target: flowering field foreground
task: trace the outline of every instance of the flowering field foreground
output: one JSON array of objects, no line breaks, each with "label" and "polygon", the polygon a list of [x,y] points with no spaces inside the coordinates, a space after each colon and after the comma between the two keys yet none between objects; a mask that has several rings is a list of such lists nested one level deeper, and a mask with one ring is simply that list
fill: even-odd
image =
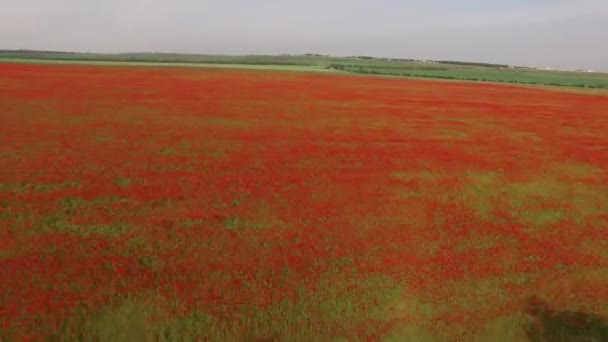
[{"label": "flowering field foreground", "polygon": [[483,84],[451,83],[282,72],[205,69],[28,65],[0,63],[0,339],[124,341],[185,340],[242,341],[266,338],[282,341],[385,340],[392,341],[495,340],[524,340],[522,305],[531,295],[546,300],[556,309],[577,309],[608,315],[608,96],[571,93]]}]

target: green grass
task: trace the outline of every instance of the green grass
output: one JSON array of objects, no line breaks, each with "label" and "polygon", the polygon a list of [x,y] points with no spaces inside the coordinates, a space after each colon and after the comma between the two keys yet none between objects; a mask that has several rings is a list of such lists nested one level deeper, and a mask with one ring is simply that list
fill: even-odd
[{"label": "green grass", "polygon": [[[154,295],[127,296],[100,308],[81,307],[77,313],[71,316],[54,332],[52,340],[77,341],[84,335],[87,340],[104,341],[187,341],[201,340],[210,341],[257,341],[270,338],[282,341],[348,341],[358,334],[367,335],[372,333],[370,322],[381,321],[388,322],[392,317],[392,309],[398,307],[400,313],[409,315],[422,314],[431,315],[431,307],[413,300],[403,301],[399,284],[385,276],[369,276],[364,279],[354,275],[349,277],[342,273],[327,273],[318,282],[318,293],[313,294],[306,288],[299,289],[297,301],[284,300],[268,307],[238,304],[226,308],[220,301],[217,305],[207,304],[209,308],[196,309],[183,314],[174,310],[180,308],[180,303],[168,303],[167,299]],[[223,310],[238,310],[236,321],[227,321],[221,317]],[[141,259],[141,263],[149,267],[158,267],[153,259]],[[350,322],[348,326],[343,325],[345,318]],[[160,302],[168,304],[161,310]],[[49,322],[47,329],[52,329],[53,324]]]},{"label": "green grass", "polygon": [[89,206],[101,206],[109,204],[124,203],[129,203],[131,200],[128,198],[115,197],[109,196],[111,197],[100,197],[95,199],[89,200],[84,199],[77,197],[65,197],[60,200],[60,204],[61,204],[64,210],[68,211]]},{"label": "green grass", "polygon": [[[250,341],[350,341],[352,334],[342,335],[327,325],[319,326],[315,324],[314,308],[324,310],[321,306],[303,301],[293,302],[285,301],[267,309],[241,307],[241,318],[232,324],[214,315],[197,310],[171,318],[148,300],[141,298],[128,297],[96,310],[83,306],[59,327],[55,328],[42,322],[41,327],[51,330],[49,341],[79,341],[83,340],[124,342],[137,341]],[[466,340],[483,342],[496,340],[541,342],[548,341],[562,342],[571,341],[604,341],[608,336],[608,327],[605,321],[595,316],[576,311],[554,311],[541,306],[535,310],[528,310],[526,315],[513,315],[497,318],[471,332],[464,331],[460,334]],[[398,341],[437,342],[451,340],[445,335],[431,333],[432,327],[412,322],[397,324],[382,336],[381,341]],[[403,301],[398,310],[407,316],[432,317],[432,308],[416,300]],[[344,309],[357,311],[356,307],[350,307],[350,302],[340,303],[335,302],[326,310],[337,313]],[[10,340],[10,331],[0,331],[0,336]],[[283,321],[283,325],[271,325],[277,320]],[[354,331],[361,326],[353,326]],[[282,329],[289,325],[289,330]],[[441,328],[437,323],[435,329]]]},{"label": "green grass", "polygon": [[273,222],[257,221],[247,220],[235,216],[233,217],[229,217],[223,220],[222,224],[224,228],[235,231],[252,230],[256,231],[261,229],[268,228],[273,226]]},{"label": "green grass", "polygon": [[[11,222],[12,229],[17,229],[21,230],[30,227],[28,234],[32,234],[52,232],[65,233],[87,237],[93,235],[112,237],[119,236],[134,229],[132,225],[118,222],[101,223],[93,224],[77,224],[71,221],[71,217],[77,213],[89,213],[93,211],[97,208],[103,208],[109,204],[128,203],[132,202],[129,198],[109,197],[104,197],[91,200],[87,200],[76,197],[64,197],[58,201],[59,209],[53,213],[39,218],[34,218],[34,214],[29,206],[21,207],[22,210],[13,212],[11,203],[6,203],[6,210],[0,218]],[[15,208],[20,208],[21,204],[15,203]],[[112,210],[108,209],[107,212],[112,214]]]},{"label": "green grass", "polygon": [[168,66],[218,68],[250,69],[286,71],[327,72],[345,71],[355,73],[421,78],[445,79],[509,83],[551,86],[604,89],[608,88],[608,73],[593,73],[537,70],[529,68],[507,68],[503,66],[465,64],[452,64],[444,62],[424,62],[409,60],[385,59],[380,58],[370,59],[363,59],[351,57],[310,56],[298,55],[252,55],[240,56],[150,53],[118,54],[100,54],[60,53],[36,51],[0,51],[0,62],[71,64],[85,64],[115,66]]},{"label": "green grass", "polygon": [[[463,191],[460,198],[476,210],[479,216],[491,222],[518,222],[523,224],[525,232],[542,238],[543,234],[552,234],[554,224],[581,224],[585,221],[595,227],[600,227],[606,223],[593,217],[596,215],[605,213],[605,208],[600,204],[608,201],[608,194],[596,185],[584,183],[585,179],[593,179],[600,171],[596,168],[585,164],[569,163],[554,165],[544,173],[534,178],[517,180],[508,180],[502,172],[468,173],[465,179]],[[587,250],[601,250],[601,245],[592,243],[582,242],[587,244]],[[508,216],[495,217],[495,210],[500,211]],[[589,229],[582,226],[580,230]]]},{"label": "green grass", "polygon": [[199,63],[177,62],[163,62],[141,61],[107,61],[85,60],[64,60],[42,59],[5,58],[4,58],[0,58],[0,62],[22,63],[45,64],[83,65],[113,66],[122,67],[181,67],[212,68],[245,69],[245,70],[286,71],[317,72],[329,73],[334,72],[323,67],[312,65],[279,65],[265,64],[259,65],[251,64],[221,63]]},{"label": "green grass", "polygon": [[599,88],[608,88],[608,75],[596,73],[567,72],[559,71],[519,70],[509,69],[477,68],[447,68],[440,70],[424,68],[409,67],[356,66],[358,67],[343,67],[344,71],[359,73],[399,76],[462,80],[496,82],[561,86],[576,87]]},{"label": "green grass", "polygon": [[115,180],[115,184],[118,185],[122,187],[126,187],[132,184],[134,182],[130,179],[126,178],[118,178]]},{"label": "green grass", "polygon": [[44,222],[36,227],[36,231],[41,232],[56,232],[73,234],[86,237],[92,235],[97,235],[111,237],[119,236],[132,230],[132,226],[128,224],[115,223],[109,224],[93,224],[87,225],[75,224],[62,220],[62,216],[49,216]]},{"label": "green grass", "polygon": [[24,193],[27,192],[45,193],[65,189],[72,188],[76,188],[80,186],[80,182],[65,182],[63,183],[47,183],[43,184],[37,183],[8,183],[0,184],[0,192]]}]

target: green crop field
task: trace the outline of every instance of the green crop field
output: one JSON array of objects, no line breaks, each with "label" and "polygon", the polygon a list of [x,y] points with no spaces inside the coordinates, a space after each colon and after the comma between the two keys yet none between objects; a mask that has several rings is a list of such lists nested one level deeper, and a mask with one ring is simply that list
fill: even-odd
[{"label": "green crop field", "polygon": [[0,58],[0,62],[13,63],[46,64],[81,65],[115,66],[132,67],[156,67],[160,66],[183,67],[218,68],[240,69],[253,70],[260,70],[295,71],[318,72],[330,73],[336,70],[326,68],[312,65],[292,65],[270,64],[247,64],[225,63],[199,63],[177,62],[163,62],[141,61],[126,61],[86,60],[41,59],[15,58]]},{"label": "green crop field", "polygon": [[412,77],[416,77],[460,80],[494,82],[544,85],[591,88],[608,88],[608,75],[600,73],[588,73],[578,72],[556,71],[529,70],[523,69],[506,69],[483,67],[470,68],[449,66],[427,66],[423,65],[397,66],[393,66],[379,65],[371,63],[367,65],[347,65],[335,64],[330,67],[340,70],[357,73]]},{"label": "green crop field", "polygon": [[0,50],[0,61],[32,62],[37,63],[90,63],[107,65],[119,63],[154,66],[162,65],[181,66],[228,67],[242,69],[286,70],[297,71],[339,71],[351,73],[372,74],[390,76],[490,82],[599,89],[608,89],[608,74],[567,71],[551,71],[526,68],[512,68],[507,65],[442,61],[417,61],[409,59],[397,59],[362,57],[333,57],[321,55],[244,55],[240,56],[160,53],[137,53],[115,54],[79,53],[35,51],[18,51]]}]

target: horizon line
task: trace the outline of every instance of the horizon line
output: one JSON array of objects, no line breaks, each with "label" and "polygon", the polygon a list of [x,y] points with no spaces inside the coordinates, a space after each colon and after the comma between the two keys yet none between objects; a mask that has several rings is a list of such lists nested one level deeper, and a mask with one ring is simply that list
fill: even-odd
[{"label": "horizon line", "polygon": [[304,56],[317,57],[340,58],[360,58],[364,57],[373,59],[394,60],[424,62],[422,61],[438,62],[476,63],[517,68],[526,68],[538,70],[557,71],[577,71],[601,73],[607,73],[608,70],[601,70],[589,68],[576,68],[572,67],[568,68],[551,67],[534,65],[514,65],[505,63],[450,59],[413,58],[390,56],[366,55],[362,54],[356,55],[337,55],[309,52],[302,52],[262,53],[264,52],[243,54],[223,53],[183,52],[169,51],[131,51],[111,52],[89,51],[63,50],[29,49],[30,48],[8,49],[0,49],[0,52],[22,52],[72,54],[89,54],[112,55],[145,54],[164,54],[185,55],[237,57],[256,56],[278,57],[285,56]]}]

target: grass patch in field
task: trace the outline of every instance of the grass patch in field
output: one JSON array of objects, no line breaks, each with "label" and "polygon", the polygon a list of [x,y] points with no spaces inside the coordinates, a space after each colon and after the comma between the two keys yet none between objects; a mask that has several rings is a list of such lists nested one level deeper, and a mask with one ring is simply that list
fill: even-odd
[{"label": "grass patch in field", "polygon": [[137,235],[132,238],[129,241],[127,247],[128,245],[128,250],[132,251],[141,252],[150,252],[153,250],[152,249],[148,244],[145,239],[140,236]]},{"label": "grass patch in field", "polygon": [[527,143],[538,144],[542,143],[543,139],[538,135],[534,133],[530,132],[521,131],[507,130],[502,131],[505,132],[507,137],[516,142],[523,143]]},{"label": "grass patch in field", "polygon": [[285,300],[267,308],[241,306],[239,310],[238,319],[231,321],[220,318],[201,311],[195,311],[167,322],[161,326],[161,341],[190,341],[194,340],[217,341],[264,341],[269,340],[292,341],[326,341],[335,340],[330,338],[323,332],[316,331],[312,323],[314,318],[306,303],[299,301],[295,303]]},{"label": "grass patch in field", "polygon": [[161,155],[166,156],[171,156],[175,155],[176,152],[175,149],[168,147],[163,147],[159,152]]},{"label": "grass patch in field", "polygon": [[420,198],[427,198],[435,194],[436,182],[447,176],[444,174],[439,172],[425,171],[414,172],[402,171],[394,171],[390,173],[390,178],[402,182],[407,183],[394,186],[394,191],[395,195],[398,200],[406,200]]},{"label": "grass patch in field", "polygon": [[86,200],[78,197],[65,197],[61,199],[60,198],[60,202],[63,207],[68,210],[73,209],[84,206],[89,204],[89,201]]},{"label": "grass patch in field", "polygon": [[55,183],[39,184],[41,183],[6,183],[0,184],[0,192],[23,193],[32,192],[41,193],[45,193],[65,189],[72,188],[76,188],[80,186],[80,183],[76,181],[73,182]]},{"label": "grass patch in field", "polygon": [[241,147],[240,142],[235,141],[231,140],[226,140],[224,141],[204,141],[198,144],[193,144],[190,148],[191,153],[198,155],[204,155],[205,157],[218,158],[223,158],[233,152],[239,151]]},{"label": "grass patch in field", "polygon": [[[4,259],[12,257],[19,254],[19,251],[15,249],[3,249],[1,250],[0,251],[0,261],[4,260]],[[1,337],[1,333],[0,336]],[[0,339],[1,341],[1,338]]]},{"label": "grass patch in field", "polygon": [[557,165],[551,170],[557,174],[563,174],[569,177],[578,178],[584,179],[591,176],[600,175],[603,173],[602,169],[594,165],[590,164],[583,163],[577,162],[571,163],[565,163]]},{"label": "grass patch in field", "polygon": [[87,200],[82,198],[76,197],[65,197],[60,200],[60,203],[67,213],[75,209],[82,208],[90,206],[99,206],[111,204],[124,203],[129,203],[132,201],[128,198],[114,197],[102,197],[91,200]]},{"label": "grass patch in field", "polygon": [[514,239],[510,240],[506,240],[504,236],[481,236],[483,237],[468,239],[455,247],[455,251],[458,253],[465,252],[470,249],[479,250],[489,249],[495,247],[507,245],[517,244],[517,240]]},{"label": "grass patch in field", "polygon": [[222,222],[223,227],[227,228],[227,229],[235,231],[252,230],[260,230],[266,228],[272,227],[273,225],[272,223],[264,222],[259,222],[242,219],[238,217],[234,216],[225,218]]},{"label": "grass patch in field", "polygon": [[146,255],[148,256],[141,256],[138,258],[138,262],[140,265],[153,271],[158,271],[162,268],[164,263],[160,260],[154,256],[150,255]]},{"label": "grass patch in field", "polygon": [[546,199],[554,198],[556,199],[563,198],[569,189],[568,185],[550,178],[549,178],[523,183],[512,183],[504,184],[501,192],[510,197],[513,204],[518,207],[522,207],[531,199],[535,198]]},{"label": "grass patch in field", "polygon": [[387,320],[391,318],[391,314],[389,308],[392,304],[401,299],[402,294],[399,288],[394,288],[394,281],[387,276],[373,275],[366,279],[352,280],[341,279],[337,276],[321,280],[320,286],[327,289],[327,293],[323,293],[324,300],[318,302],[321,317],[322,321],[337,324],[343,320],[350,322],[354,328],[364,324],[369,320]]},{"label": "grass patch in field", "polygon": [[600,255],[608,259],[608,240],[604,239],[587,238],[582,240],[578,242],[577,246],[579,251],[593,255]]},{"label": "grass patch in field", "polygon": [[[238,310],[231,310],[231,319],[209,313],[202,308],[168,320],[166,313],[161,313],[159,307],[140,300],[128,299],[106,306],[95,312],[85,311],[66,320],[59,328],[54,337],[63,340],[71,340],[78,336],[86,340],[115,341],[191,341],[195,340],[218,341],[253,341],[267,339],[286,341],[325,341],[352,340],[358,336],[371,334],[377,322],[389,322],[395,314],[391,307],[401,299],[401,288],[390,277],[372,276],[366,279],[348,279],[338,274],[325,274],[317,290],[313,292],[303,287],[299,288],[297,301],[282,300],[265,307],[238,305]],[[221,308],[213,306],[214,311],[222,311],[232,307]]]},{"label": "grass patch in field", "polygon": [[[498,172],[490,172],[486,173],[468,173],[466,177],[466,193],[464,197],[477,209],[482,217],[492,218],[490,214],[493,207],[493,201],[509,203],[517,217],[535,225],[542,225],[554,223],[560,220],[569,218],[579,222],[589,215],[599,214],[605,211],[600,204],[608,202],[608,195],[601,189],[578,183],[569,184],[559,180],[556,176],[549,174],[539,175],[539,179],[526,182],[516,182],[508,183],[504,181],[502,173]],[[543,209],[537,207],[544,203],[562,203],[573,208],[573,210]],[[593,168],[579,168],[579,174],[587,174]]]},{"label": "grass patch in field", "polygon": [[406,293],[405,298],[403,294],[401,298],[390,307],[394,313],[396,317],[405,318],[410,318],[422,321],[433,318],[436,314],[436,308],[432,304],[428,303],[424,303],[417,298],[413,297],[407,297]]},{"label": "grass patch in field", "polygon": [[497,185],[503,178],[503,174],[499,172],[495,172],[477,173],[467,172],[465,179],[466,179],[466,184],[464,197],[466,198],[470,206],[475,209],[482,218],[493,219],[491,214],[493,208],[492,199],[496,196],[499,189]]},{"label": "grass patch in field", "polygon": [[240,120],[227,118],[217,117],[204,117],[206,118],[201,118],[195,121],[195,125],[206,126],[215,126],[235,128],[246,128],[251,126],[251,123]]},{"label": "grass patch in field", "polygon": [[102,144],[109,143],[118,142],[123,143],[122,139],[113,134],[112,133],[99,130],[100,131],[96,131],[90,135],[88,139],[90,139],[94,142]]},{"label": "grass patch in field", "polygon": [[502,196],[516,206],[524,205],[526,200],[533,198],[546,198],[563,196],[569,189],[567,185],[549,177],[545,177],[528,182],[521,182],[505,183],[502,172],[473,173],[469,172],[466,177],[468,186],[468,191],[481,197],[487,197]]},{"label": "grass patch in field", "polygon": [[591,215],[604,214],[607,212],[606,205],[608,202],[608,188],[606,187],[601,188],[585,186],[577,186],[567,200],[570,205],[583,217]]},{"label": "grass patch in field", "polygon": [[60,200],[62,206],[62,210],[58,211],[51,215],[35,220],[31,217],[33,228],[33,232],[60,232],[74,234],[84,236],[94,235],[113,236],[118,236],[131,230],[131,224],[122,223],[86,224],[88,225],[75,224],[69,221],[73,211],[93,205],[97,205],[96,206],[125,201],[127,199],[115,198],[105,198],[89,201],[79,198],[67,197]]},{"label": "grass patch in field", "polygon": [[229,203],[222,203],[222,208],[239,208],[247,211],[241,215],[234,215],[224,218],[222,222],[223,227],[235,231],[253,230],[255,231],[284,224],[285,223],[276,216],[276,211],[277,201],[279,205],[284,205],[278,196],[275,197],[276,202],[271,203],[267,201],[263,201],[247,202],[247,194],[243,194],[233,200]]},{"label": "grass patch in field", "polygon": [[210,341],[221,341],[227,338],[234,338],[239,335],[239,329],[213,316],[200,311],[196,311],[167,322],[160,329],[160,333],[161,341],[177,341],[196,340],[198,339]]},{"label": "grass patch in field", "polygon": [[133,180],[126,178],[116,178],[114,182],[115,184],[122,187],[126,187],[130,186],[133,182]]},{"label": "grass patch in field", "polygon": [[407,181],[414,181],[429,182],[437,180],[445,176],[444,174],[439,172],[425,171],[414,172],[410,171],[395,171],[391,172],[390,176],[396,179]]},{"label": "grass patch in field", "polygon": [[469,134],[465,132],[461,131],[453,130],[449,130],[445,129],[447,130],[441,130],[438,135],[438,138],[452,140],[464,140],[468,138]]},{"label": "grass patch in field", "polygon": [[154,315],[154,308],[150,305],[143,304],[143,302],[131,299],[127,299],[116,305],[109,305],[94,313],[89,310],[81,309],[79,313],[64,321],[56,332],[52,334],[50,340],[73,341],[79,340],[127,342],[136,341],[153,341],[158,335],[158,328],[148,322]]},{"label": "grass patch in field", "polygon": [[[52,331],[50,339],[68,341],[74,340],[125,341],[182,341],[191,340],[224,341],[232,340],[247,341],[279,340],[284,341],[351,341],[356,331],[368,321],[356,322],[340,328],[324,322],[321,326],[314,323],[320,318],[313,315],[315,305],[303,300],[296,302],[282,301],[268,308],[241,307],[236,320],[226,320],[199,310],[172,319],[162,318],[168,316],[156,307],[141,300],[126,299],[93,311],[83,308],[57,326],[46,325],[45,329]],[[524,308],[529,314],[525,317],[519,314],[506,315],[487,322],[464,335],[475,341],[499,340],[504,341],[577,341],[586,336],[594,337],[591,341],[603,341],[608,335],[606,321],[600,317],[578,311],[552,311],[542,308],[534,311]],[[423,304],[416,300],[408,300],[401,303],[395,312],[400,318],[413,318],[415,322],[404,321],[388,331],[375,335],[383,341],[441,341],[452,340],[450,333],[458,328],[420,322],[430,322],[435,314],[431,306]],[[338,306],[338,311],[353,309],[357,306]]]},{"label": "grass patch in field", "polygon": [[418,324],[406,323],[408,324],[403,324],[393,329],[384,336],[383,335],[382,341],[389,342],[402,342],[406,341],[419,342],[431,342],[442,341],[434,335],[429,333],[427,329],[422,325]]},{"label": "grass patch in field", "polygon": [[427,197],[426,196],[422,191],[410,190],[397,190],[396,193],[396,199],[401,200],[407,200],[421,198]]},{"label": "grass patch in field", "polygon": [[544,226],[550,224],[557,223],[567,216],[560,210],[541,210],[537,211],[533,210],[528,210],[523,212],[520,218],[525,221],[531,223],[536,226]]},{"label": "grass patch in field", "polygon": [[104,224],[81,225],[70,223],[68,222],[56,217],[51,217],[42,224],[37,227],[36,231],[47,232],[56,232],[73,234],[86,237],[92,235],[96,235],[114,237],[121,235],[132,230],[132,225],[120,223]]},{"label": "grass patch in field", "polygon": [[181,222],[182,225],[187,228],[204,225],[204,224],[208,223],[208,221],[204,219],[187,219]]},{"label": "grass patch in field", "polygon": [[500,172],[485,172],[481,173],[467,172],[466,177],[471,188],[474,191],[482,194],[489,195],[493,194],[495,190],[494,188],[495,184],[501,180],[504,175]]},{"label": "grass patch in field", "polygon": [[522,327],[522,321],[520,315],[514,314],[516,315],[510,315],[497,318],[483,325],[476,334],[475,341],[483,342],[486,341],[510,341],[527,342],[524,330]]},{"label": "grass patch in field", "polygon": [[[412,310],[413,314],[401,314],[400,317],[411,317],[420,322],[419,327],[405,325],[405,331],[414,329],[410,340],[417,341],[416,336],[420,336],[429,341],[451,341],[457,338],[469,341],[486,341],[490,340],[505,341],[526,341],[523,335],[522,322],[518,314],[510,314],[488,321],[477,322],[473,320],[467,321],[466,317],[462,317],[464,321],[464,325],[458,323],[448,324],[443,324],[435,318],[445,316],[449,317],[459,313],[466,313],[470,312],[476,315],[485,312],[492,313],[496,308],[508,303],[513,300],[504,289],[505,284],[523,285],[532,280],[533,276],[516,274],[497,277],[481,278],[473,276],[454,281],[442,288],[441,294],[436,298],[432,297],[432,302],[421,307],[427,310]],[[441,298],[451,298],[445,301]]]}]

